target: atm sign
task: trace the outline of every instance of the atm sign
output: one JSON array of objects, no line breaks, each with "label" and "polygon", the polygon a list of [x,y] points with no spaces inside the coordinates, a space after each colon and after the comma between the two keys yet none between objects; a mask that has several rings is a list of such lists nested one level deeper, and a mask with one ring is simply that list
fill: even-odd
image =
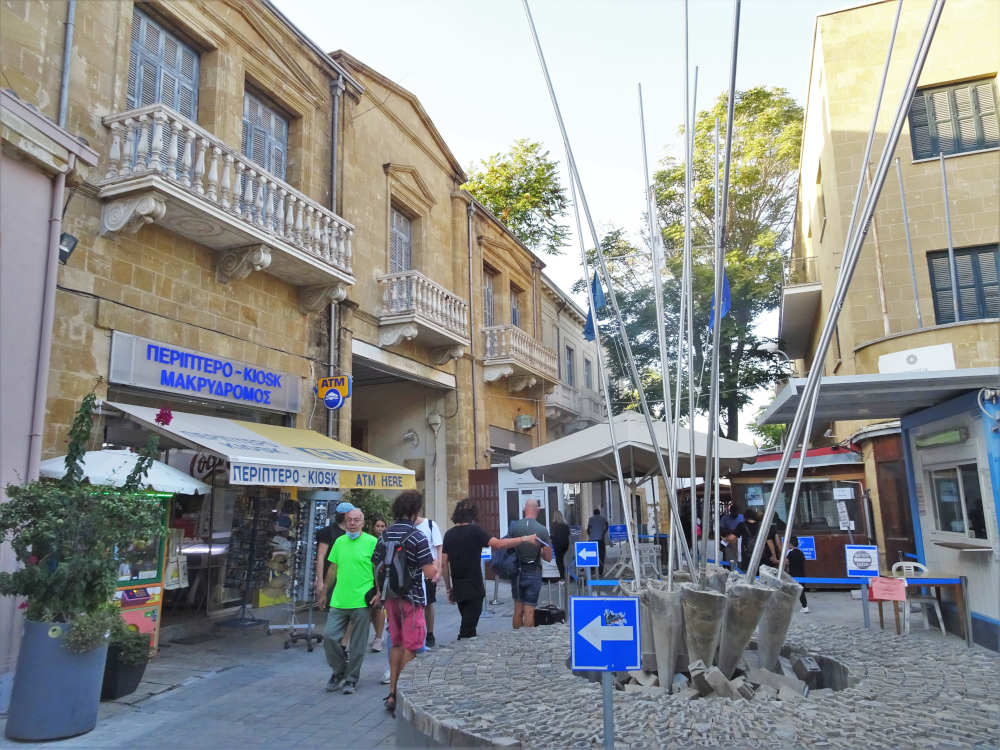
[{"label": "atm sign", "polygon": [[348,375],[325,377],[319,379],[317,389],[317,395],[320,400],[324,399],[328,391],[335,390],[345,399],[351,396],[352,384],[352,377]]}]

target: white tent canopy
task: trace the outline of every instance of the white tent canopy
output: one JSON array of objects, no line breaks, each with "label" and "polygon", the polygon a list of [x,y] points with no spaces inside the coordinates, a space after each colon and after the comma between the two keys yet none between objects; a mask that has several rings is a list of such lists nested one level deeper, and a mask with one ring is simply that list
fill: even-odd
[{"label": "white tent canopy", "polygon": [[[530,470],[540,481],[569,483],[599,481],[617,477],[608,423],[601,423],[512,457],[510,463],[511,470],[519,473]],[[627,411],[614,417],[615,435],[624,474],[637,479],[658,473],[658,465],[644,418],[635,411]],[[757,453],[756,447],[725,439],[719,438],[720,473],[725,474],[741,469],[745,463],[752,463]],[[688,451],[690,443],[689,429],[681,427],[678,431],[678,476],[688,477],[689,473]],[[695,431],[696,472],[704,473],[704,459],[707,442],[706,433]],[[657,420],[654,425],[658,445],[663,455],[667,456],[667,423]]]},{"label": "white tent canopy", "polygon": [[[93,485],[122,486],[139,458],[139,454],[126,450],[114,450],[107,449],[99,451],[87,451],[82,460],[83,478]],[[208,494],[211,490],[210,486],[164,463],[154,460],[142,483],[143,487],[159,492],[167,492],[179,494]],[[41,462],[39,469],[41,477],[60,479],[66,474],[64,455]]]}]

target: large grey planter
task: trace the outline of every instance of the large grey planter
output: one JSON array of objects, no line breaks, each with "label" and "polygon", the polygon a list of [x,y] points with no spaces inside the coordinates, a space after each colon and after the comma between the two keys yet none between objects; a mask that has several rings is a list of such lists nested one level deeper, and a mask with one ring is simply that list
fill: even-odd
[{"label": "large grey planter", "polygon": [[21,740],[50,740],[68,737],[88,732],[96,726],[104,668],[107,654],[107,642],[85,654],[72,654],[64,648],[64,637],[70,626],[66,624],[26,621],[13,684],[5,731],[6,738]]}]

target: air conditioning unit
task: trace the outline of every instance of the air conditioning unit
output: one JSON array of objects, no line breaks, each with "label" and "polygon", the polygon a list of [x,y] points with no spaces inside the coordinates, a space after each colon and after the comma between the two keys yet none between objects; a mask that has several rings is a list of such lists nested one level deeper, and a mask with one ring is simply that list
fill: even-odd
[{"label": "air conditioning unit", "polygon": [[521,414],[516,417],[516,425],[519,430],[528,430],[534,427],[535,425],[534,419],[529,415],[525,414]]}]

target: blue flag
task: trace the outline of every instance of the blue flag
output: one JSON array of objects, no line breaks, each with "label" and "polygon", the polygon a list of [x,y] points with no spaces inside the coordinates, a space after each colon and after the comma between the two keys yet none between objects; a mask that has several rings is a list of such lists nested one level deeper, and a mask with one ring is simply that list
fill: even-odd
[{"label": "blue flag", "polygon": [[[598,311],[607,305],[604,293],[596,272],[596,270],[593,276],[591,287],[594,305]],[[584,330],[584,336],[586,341],[594,341],[596,337],[593,310],[589,310]]]},{"label": "blue flag", "polygon": [[[730,312],[731,306],[731,296],[728,276],[723,267],[722,290],[722,303],[720,313],[720,321]],[[715,300],[714,293],[709,315],[709,329],[712,330],[714,323],[714,312]]]}]

